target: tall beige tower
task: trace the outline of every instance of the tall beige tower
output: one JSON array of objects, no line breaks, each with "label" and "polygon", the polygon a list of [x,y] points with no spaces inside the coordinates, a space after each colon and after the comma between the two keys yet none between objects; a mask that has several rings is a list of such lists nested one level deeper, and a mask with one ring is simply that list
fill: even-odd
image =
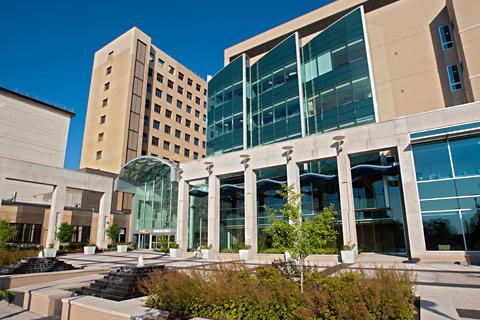
[{"label": "tall beige tower", "polygon": [[176,162],[183,162],[201,158],[205,156],[206,120],[206,103],[207,85],[204,80],[151,43],[151,38],[140,30],[134,27],[95,53],[91,82],[80,167],[96,169],[119,174],[122,165],[135,158],[144,155],[150,155]]}]

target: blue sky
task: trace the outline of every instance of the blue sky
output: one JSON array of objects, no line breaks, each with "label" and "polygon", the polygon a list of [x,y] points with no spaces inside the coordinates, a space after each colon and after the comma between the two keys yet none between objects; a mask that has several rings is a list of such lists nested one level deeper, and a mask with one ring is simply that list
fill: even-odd
[{"label": "blue sky", "polygon": [[2,1],[0,8],[1,47],[0,52],[0,86],[12,89],[19,89],[74,110],[76,116],[71,122],[65,162],[65,168],[77,169],[79,165],[93,58],[94,52],[133,26],[137,26],[151,36],[153,43],[180,62],[203,77],[217,72],[223,66],[223,50],[234,44],[324,5],[333,0],[310,0],[214,1],[132,1],[116,0],[94,1],[27,0],[23,1]]}]

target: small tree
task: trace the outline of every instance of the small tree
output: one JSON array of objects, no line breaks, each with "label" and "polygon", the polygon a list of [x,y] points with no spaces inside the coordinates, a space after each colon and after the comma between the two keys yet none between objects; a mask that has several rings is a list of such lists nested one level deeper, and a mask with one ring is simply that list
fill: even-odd
[{"label": "small tree", "polygon": [[10,224],[7,220],[0,220],[0,248],[5,248],[7,242],[11,241],[14,237],[16,233],[16,228]]},{"label": "small tree", "polygon": [[58,241],[59,239],[60,243],[66,243],[71,242],[74,230],[73,226],[65,222],[63,222],[58,228],[57,235]]},{"label": "small tree", "polygon": [[120,234],[120,228],[116,222],[114,220],[112,223],[106,231],[108,238],[110,238],[112,242],[112,244],[115,244]]},{"label": "small tree", "polygon": [[[290,253],[293,259],[297,260],[300,264],[300,276],[301,290],[303,293],[304,266],[306,258],[311,254],[330,253],[334,251],[337,233],[332,227],[334,220],[334,206],[324,208],[322,213],[318,215],[313,219],[304,219],[301,202],[302,195],[294,191],[292,186],[282,185],[281,190],[277,192],[285,202],[282,209],[276,210],[270,208],[266,208],[271,214],[272,223],[266,230],[267,234],[271,235],[273,247]],[[279,213],[283,218],[276,217]]]}]

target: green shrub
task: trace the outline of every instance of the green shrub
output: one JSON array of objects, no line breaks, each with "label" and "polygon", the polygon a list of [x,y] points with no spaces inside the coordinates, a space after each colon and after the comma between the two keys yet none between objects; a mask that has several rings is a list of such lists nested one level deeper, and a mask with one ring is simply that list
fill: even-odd
[{"label": "green shrub", "polygon": [[5,248],[7,242],[11,241],[14,237],[16,233],[16,228],[10,224],[7,220],[0,220],[0,248]]},{"label": "green shrub", "polygon": [[202,317],[214,319],[413,319],[414,309],[413,300],[412,281],[407,272],[379,269],[367,274],[360,272],[345,272],[335,276],[328,276],[312,270],[305,273],[305,293],[301,293],[298,283],[289,278],[278,268],[270,266],[258,267],[253,273],[242,267],[236,266],[228,268],[224,266],[211,271],[193,271],[189,272],[175,271],[158,272],[151,275],[144,283],[145,290],[148,295],[147,304],[150,307],[169,311],[173,317],[187,318]]},{"label": "green shrub", "polygon": [[60,223],[62,224],[58,227],[57,235],[56,233],[58,239],[60,242],[61,243],[67,243],[71,241],[72,239],[73,234],[74,230],[73,226],[65,222],[64,223]]},{"label": "green shrub", "polygon": [[18,261],[24,258],[33,257],[37,256],[38,254],[38,250],[31,249],[23,250],[12,248],[7,249],[5,248],[1,248],[0,251],[0,267],[3,267],[9,265]]}]

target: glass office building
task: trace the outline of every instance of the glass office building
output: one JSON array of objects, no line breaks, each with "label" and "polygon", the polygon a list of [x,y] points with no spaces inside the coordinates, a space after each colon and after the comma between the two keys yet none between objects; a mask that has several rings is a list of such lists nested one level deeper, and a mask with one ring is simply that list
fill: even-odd
[{"label": "glass office building", "polygon": [[370,68],[367,57],[364,28],[361,9],[357,8],[331,25],[301,47],[298,33],[291,34],[252,64],[246,54],[242,54],[221,70],[209,81],[207,155],[218,155],[233,151],[353,126],[375,122],[375,111],[371,85]]}]

